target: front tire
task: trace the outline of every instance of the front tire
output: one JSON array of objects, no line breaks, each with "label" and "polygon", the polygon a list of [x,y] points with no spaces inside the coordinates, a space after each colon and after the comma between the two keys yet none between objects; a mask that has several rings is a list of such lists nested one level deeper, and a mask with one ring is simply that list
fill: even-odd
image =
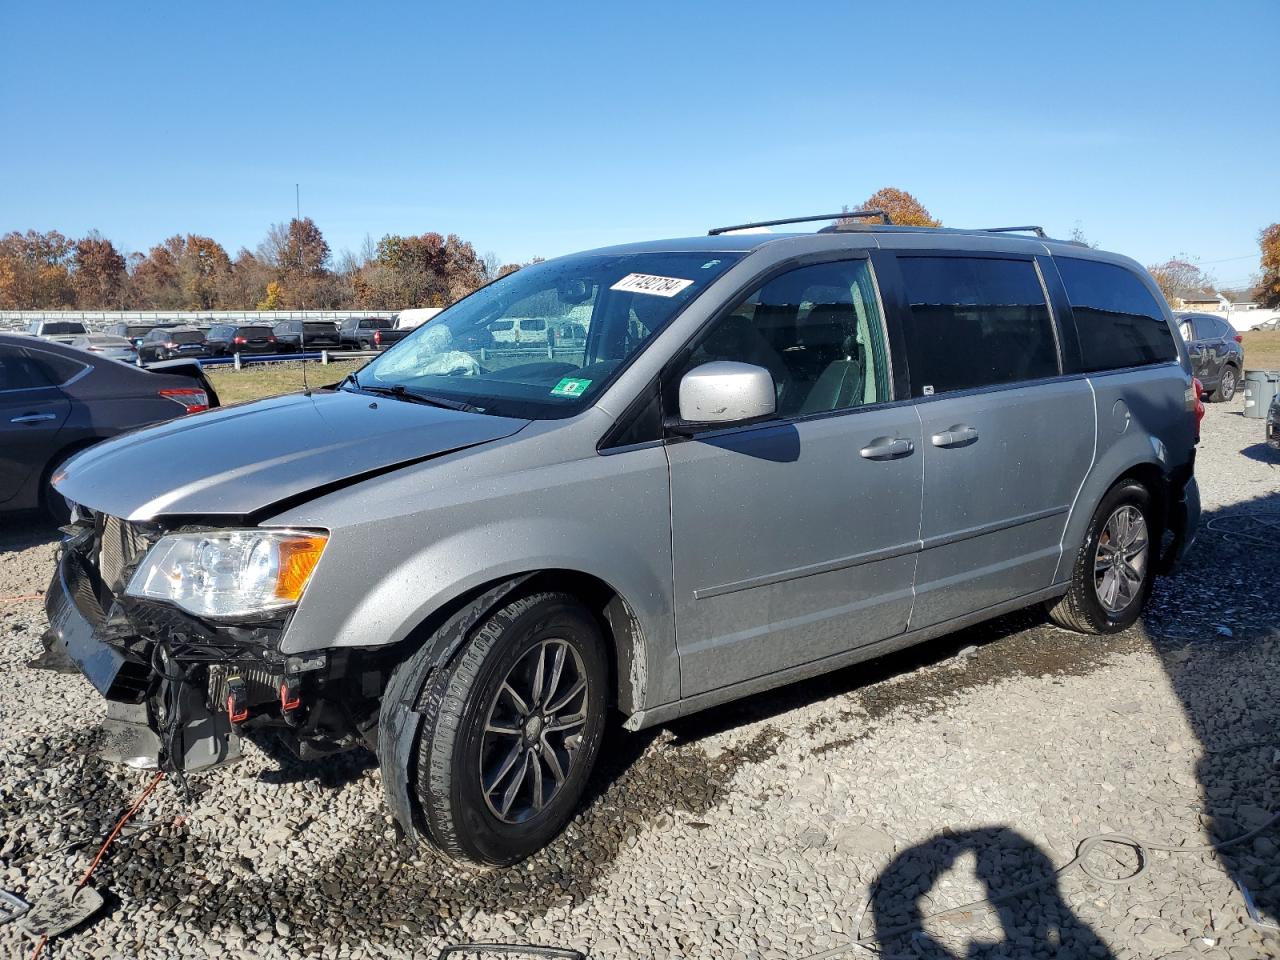
[{"label": "front tire", "polygon": [[600,628],[591,613],[569,594],[546,592],[511,601],[490,615],[451,664],[431,675],[422,698],[423,726],[416,753],[416,792],[432,842],[451,858],[502,867],[520,861],[549,843],[574,816],[597,756],[605,725],[608,671]]},{"label": "front tire", "polygon": [[1238,385],[1238,376],[1234,367],[1227,364],[1223,369],[1219,385],[1210,396],[1210,402],[1229,402],[1234,398]]},{"label": "front tire", "polygon": [[1048,615],[1057,624],[1068,629],[1091,634],[1110,634],[1126,629],[1139,618],[1151,591],[1160,532],[1155,520],[1152,497],[1147,488],[1135,480],[1125,480],[1113,487],[1102,500],[1091,519],[1088,535],[1077,556],[1068,593],[1047,606]]}]

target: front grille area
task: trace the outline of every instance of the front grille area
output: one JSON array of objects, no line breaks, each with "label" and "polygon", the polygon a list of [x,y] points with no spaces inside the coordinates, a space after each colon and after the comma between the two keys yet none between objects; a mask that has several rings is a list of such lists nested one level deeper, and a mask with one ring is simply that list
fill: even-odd
[{"label": "front grille area", "polygon": [[111,594],[118,595],[124,590],[127,573],[148,547],[148,543],[135,525],[115,517],[103,516],[100,521],[98,571],[103,584]]}]

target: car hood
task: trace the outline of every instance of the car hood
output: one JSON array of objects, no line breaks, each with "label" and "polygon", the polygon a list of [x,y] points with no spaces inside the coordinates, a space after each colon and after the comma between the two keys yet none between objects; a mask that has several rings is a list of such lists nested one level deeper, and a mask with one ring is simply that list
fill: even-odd
[{"label": "car hood", "polygon": [[96,445],[69,460],[53,483],[61,495],[94,510],[135,521],[180,515],[247,516],[297,496],[512,435],[530,421],[462,412],[361,393],[322,390],[222,408],[135,431]]}]

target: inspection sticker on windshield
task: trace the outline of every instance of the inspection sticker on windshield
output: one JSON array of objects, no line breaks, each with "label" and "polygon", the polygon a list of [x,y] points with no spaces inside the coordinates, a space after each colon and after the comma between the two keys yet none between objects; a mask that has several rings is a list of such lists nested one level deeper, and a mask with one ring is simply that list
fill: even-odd
[{"label": "inspection sticker on windshield", "polygon": [[579,397],[585,392],[593,380],[567,377],[560,380],[550,391],[552,396],[569,397]]},{"label": "inspection sticker on windshield", "polygon": [[612,285],[611,289],[617,291],[640,293],[664,297],[673,297],[694,283],[692,280],[636,273],[631,273]]}]

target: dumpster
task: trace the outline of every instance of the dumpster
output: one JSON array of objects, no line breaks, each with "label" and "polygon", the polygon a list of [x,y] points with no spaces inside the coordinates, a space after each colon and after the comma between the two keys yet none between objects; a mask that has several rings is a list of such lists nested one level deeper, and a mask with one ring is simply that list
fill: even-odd
[{"label": "dumpster", "polygon": [[1244,381],[1244,417],[1265,419],[1272,399],[1280,389],[1280,370],[1246,370]]}]

